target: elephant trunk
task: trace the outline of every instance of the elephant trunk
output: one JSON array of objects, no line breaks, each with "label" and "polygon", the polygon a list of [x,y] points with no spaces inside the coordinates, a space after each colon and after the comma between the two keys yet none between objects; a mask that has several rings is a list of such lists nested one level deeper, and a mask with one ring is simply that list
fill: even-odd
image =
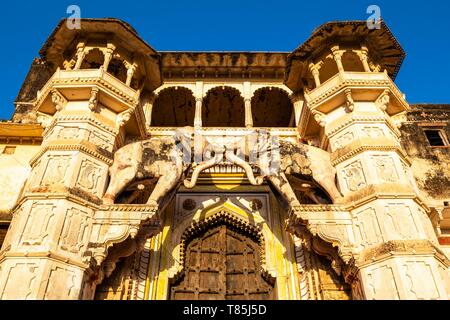
[{"label": "elephant trunk", "polygon": [[217,155],[208,161],[200,163],[194,170],[193,174],[192,175],[191,182],[187,179],[184,180],[184,185],[185,187],[190,189],[194,188],[197,182],[199,176],[201,172],[210,168],[217,164],[217,163],[221,161],[222,155],[222,154],[218,155]]},{"label": "elephant trunk", "polygon": [[261,185],[264,181],[264,177],[263,176],[259,176],[255,178],[253,171],[251,167],[247,162],[235,155],[233,151],[228,151],[226,154],[226,158],[231,162],[237,165],[242,168],[245,172],[247,176],[247,177],[251,184],[257,186]]}]

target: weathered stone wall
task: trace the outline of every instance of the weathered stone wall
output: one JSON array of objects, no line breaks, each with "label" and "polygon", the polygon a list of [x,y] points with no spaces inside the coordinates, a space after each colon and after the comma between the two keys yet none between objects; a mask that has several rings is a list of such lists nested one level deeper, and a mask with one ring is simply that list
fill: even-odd
[{"label": "weathered stone wall", "polygon": [[438,201],[450,199],[450,159],[450,146],[444,147],[432,147],[429,142],[425,134],[424,130],[439,127],[450,137],[450,105],[441,105],[425,104],[423,105],[411,105],[412,110],[407,113],[406,120],[402,124],[400,129],[402,133],[401,142],[403,149],[406,151],[412,162],[413,173],[419,188],[425,197],[432,201]]},{"label": "weathered stone wall", "polygon": [[33,105],[31,103],[36,99],[37,93],[47,82],[54,73],[54,68],[50,65],[37,58],[33,62],[15,101],[16,107],[13,117],[13,122],[24,123],[36,123],[36,115],[33,109]]}]

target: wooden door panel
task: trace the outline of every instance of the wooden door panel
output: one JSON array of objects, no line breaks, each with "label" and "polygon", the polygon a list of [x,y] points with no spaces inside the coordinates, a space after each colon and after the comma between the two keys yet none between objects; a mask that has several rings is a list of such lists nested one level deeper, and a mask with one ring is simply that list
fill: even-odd
[{"label": "wooden door panel", "polygon": [[261,269],[260,244],[247,235],[232,230],[224,223],[200,234],[187,245],[184,270],[184,276],[171,286],[171,299],[210,300],[240,300],[253,299],[264,300],[273,298],[274,287],[261,276]]}]

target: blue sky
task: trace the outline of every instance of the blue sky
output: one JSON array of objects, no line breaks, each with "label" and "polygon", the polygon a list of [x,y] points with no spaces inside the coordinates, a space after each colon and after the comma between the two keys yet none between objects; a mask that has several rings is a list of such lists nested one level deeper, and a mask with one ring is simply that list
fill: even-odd
[{"label": "blue sky", "polygon": [[117,17],[130,23],[147,42],[157,50],[202,51],[216,50],[257,51],[291,51],[306,40],[314,29],[325,22],[336,20],[365,20],[370,15],[365,12],[368,6],[374,4],[380,7],[382,16],[405,50],[407,55],[396,81],[401,91],[406,92],[408,102],[450,103],[450,23],[448,19],[450,4],[446,1],[429,0],[425,1],[358,1],[354,0],[338,1],[323,0],[319,1],[265,1],[223,0],[157,1],[149,0],[136,2],[111,0],[35,1],[2,1],[0,62],[1,66],[0,89],[0,119],[10,119],[14,109],[13,102],[23,82],[33,58],[37,56],[40,48],[60,19],[68,16],[65,9],[73,3],[80,7],[82,17]]}]

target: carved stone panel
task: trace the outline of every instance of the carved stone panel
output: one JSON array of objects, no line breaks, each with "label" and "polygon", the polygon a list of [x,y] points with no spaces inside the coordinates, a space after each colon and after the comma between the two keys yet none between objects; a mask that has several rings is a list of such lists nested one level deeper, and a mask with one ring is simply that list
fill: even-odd
[{"label": "carved stone panel", "polygon": [[59,242],[61,249],[69,251],[73,253],[80,253],[87,244],[87,240],[89,235],[90,227],[90,221],[91,219],[88,213],[78,209],[74,208],[69,208],[66,213],[63,227]]},{"label": "carved stone panel", "polygon": [[366,296],[368,300],[399,300],[400,298],[396,281],[394,276],[394,272],[391,266],[387,265],[378,265],[374,267],[367,271],[367,283],[365,284],[366,290]]},{"label": "carved stone panel", "polygon": [[99,165],[92,161],[87,159],[83,159],[80,168],[77,179],[76,186],[81,188],[86,191],[90,192],[98,196],[101,196],[101,192],[99,188],[99,183],[102,176],[102,169]]},{"label": "carved stone panel", "polygon": [[379,138],[385,136],[385,135],[382,128],[375,126],[365,126],[367,127],[363,127],[362,130],[364,136],[370,138]]},{"label": "carved stone panel", "polygon": [[432,268],[428,262],[424,261],[417,261],[417,259],[412,260],[403,262],[400,268],[401,271],[399,275],[403,278],[403,282],[406,286],[406,295],[405,299],[417,299],[422,300],[439,299],[440,295],[437,288],[436,280],[434,276]]},{"label": "carved stone panel", "polygon": [[350,143],[354,140],[354,133],[349,131],[345,133],[336,138],[334,145],[335,149],[334,147],[335,150],[343,148],[346,145]]},{"label": "carved stone panel", "polygon": [[359,190],[363,188],[367,185],[366,179],[364,174],[361,162],[359,160],[350,164],[343,168],[342,172],[343,180],[344,178],[346,184],[346,188],[350,191],[354,192]]},{"label": "carved stone panel", "polygon": [[38,283],[36,282],[38,265],[34,263],[29,263],[25,262],[21,263],[18,262],[7,269],[1,271],[5,273],[5,284],[0,293],[0,300],[8,300],[17,299],[24,300],[32,298],[32,294],[36,291]]},{"label": "carved stone panel", "polygon": [[379,181],[385,183],[394,183],[399,181],[399,177],[396,168],[394,160],[391,156],[378,155],[371,157],[373,165],[376,169],[377,175]]},{"label": "carved stone panel", "polygon": [[385,212],[383,224],[385,229],[385,233],[389,240],[404,240],[413,239],[417,238],[419,232],[413,216],[413,213],[410,207],[402,204],[390,204],[385,207]]},{"label": "carved stone panel", "polygon": [[382,241],[381,232],[375,209],[373,208],[368,208],[358,213],[355,213],[355,222],[356,234],[359,235],[360,243],[363,248],[373,245]]},{"label": "carved stone panel", "polygon": [[54,219],[56,206],[50,203],[34,203],[31,207],[31,209],[26,218],[25,226],[20,243],[25,246],[35,246],[44,245],[45,240],[49,237],[52,228],[54,223]]},{"label": "carved stone panel", "polygon": [[47,163],[45,170],[44,176],[42,182],[43,185],[62,184],[65,182],[66,173],[67,173],[71,159],[70,156],[64,155],[49,155]]},{"label": "carved stone panel", "polygon": [[74,271],[64,267],[54,266],[50,271],[44,297],[45,300],[75,299],[78,297],[78,293],[77,286],[79,286],[80,282],[76,275]]}]

